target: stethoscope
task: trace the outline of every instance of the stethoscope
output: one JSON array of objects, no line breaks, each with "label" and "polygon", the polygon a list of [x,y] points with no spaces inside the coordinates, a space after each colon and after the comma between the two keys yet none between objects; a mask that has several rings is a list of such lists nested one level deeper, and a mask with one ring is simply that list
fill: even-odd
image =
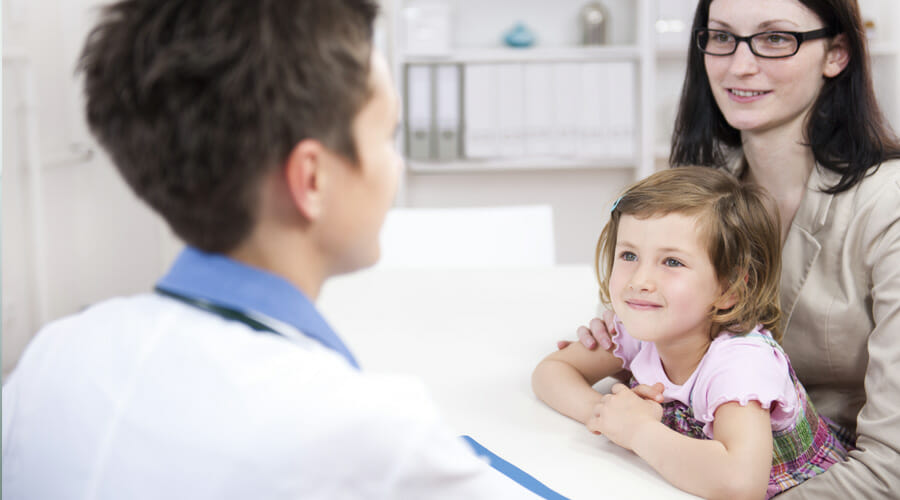
[{"label": "stethoscope", "polygon": [[[291,326],[269,317],[257,313],[243,311],[218,305],[203,299],[171,291],[157,285],[153,290],[158,294],[175,300],[225,319],[240,322],[257,332],[273,334],[299,344],[305,343],[309,338]],[[351,357],[348,361],[354,366],[359,368]]]}]

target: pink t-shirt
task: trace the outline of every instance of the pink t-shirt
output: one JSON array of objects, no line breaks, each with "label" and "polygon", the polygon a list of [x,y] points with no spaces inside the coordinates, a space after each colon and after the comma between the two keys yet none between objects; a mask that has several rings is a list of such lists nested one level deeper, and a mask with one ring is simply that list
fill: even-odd
[{"label": "pink t-shirt", "polygon": [[630,370],[637,382],[649,385],[659,382],[665,386],[663,394],[666,402],[677,400],[692,408],[694,417],[705,423],[703,431],[708,437],[713,438],[713,422],[716,409],[723,403],[734,401],[745,406],[749,400],[755,400],[771,412],[772,429],[776,431],[791,427],[799,411],[800,400],[790,375],[788,361],[783,352],[766,341],[763,336],[771,338],[771,333],[759,326],[745,336],[723,332],[712,341],[707,352],[687,381],[681,385],[674,384],[667,377],[655,346],[652,342],[640,341],[628,335],[621,322],[616,321],[617,333],[612,337],[616,345],[613,354],[624,361],[624,368]]}]

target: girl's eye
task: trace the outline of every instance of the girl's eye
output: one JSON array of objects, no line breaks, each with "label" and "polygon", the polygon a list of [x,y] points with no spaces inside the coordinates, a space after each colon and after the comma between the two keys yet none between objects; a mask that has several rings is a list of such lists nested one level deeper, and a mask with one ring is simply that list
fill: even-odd
[{"label": "girl's eye", "polygon": [[666,258],[664,261],[664,265],[668,267],[683,267],[683,264],[678,260],[674,258]]},{"label": "girl's eye", "polygon": [[628,261],[635,261],[637,260],[637,256],[633,252],[627,251],[625,251],[620,254],[620,258],[623,260]]}]

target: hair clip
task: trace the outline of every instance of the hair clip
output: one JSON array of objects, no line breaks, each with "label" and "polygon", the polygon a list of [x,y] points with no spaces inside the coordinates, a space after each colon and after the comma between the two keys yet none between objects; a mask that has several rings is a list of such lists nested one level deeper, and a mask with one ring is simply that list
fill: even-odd
[{"label": "hair clip", "polygon": [[610,210],[610,213],[613,213],[616,209],[621,200],[623,199],[625,195],[623,194],[616,199],[612,206]]}]

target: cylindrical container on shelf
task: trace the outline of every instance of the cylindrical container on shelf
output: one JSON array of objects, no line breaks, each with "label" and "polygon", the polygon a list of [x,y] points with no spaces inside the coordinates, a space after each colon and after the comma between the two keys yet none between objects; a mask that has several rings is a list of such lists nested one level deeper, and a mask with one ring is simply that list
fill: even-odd
[{"label": "cylindrical container on shelf", "polygon": [[603,45],[607,43],[607,28],[609,25],[609,13],[606,7],[598,1],[594,1],[587,4],[581,9],[580,16],[580,21],[582,33],[582,45]]}]

